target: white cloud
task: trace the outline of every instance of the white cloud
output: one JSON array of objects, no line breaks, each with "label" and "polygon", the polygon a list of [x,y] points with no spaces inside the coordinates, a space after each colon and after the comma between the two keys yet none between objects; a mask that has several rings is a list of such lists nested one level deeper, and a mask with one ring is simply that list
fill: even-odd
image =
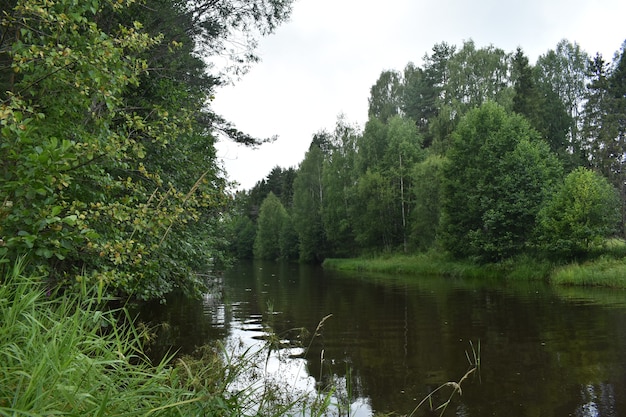
[{"label": "white cloud", "polygon": [[218,143],[218,150],[231,179],[238,181],[244,189],[250,188],[276,165],[283,167],[296,166],[302,160],[314,133],[322,129],[332,129],[339,114],[344,113],[349,121],[363,124],[367,117],[367,102],[370,88],[384,69],[402,69],[410,61],[420,65],[422,58],[435,44],[443,41],[460,46],[464,40],[473,39],[479,47],[491,44],[510,52],[520,45],[532,60],[554,47],[563,38],[578,42],[591,55],[601,52],[608,60],[624,41],[622,20],[626,13],[626,3],[622,0],[532,0],[520,1],[484,0],[431,0],[427,1],[389,0],[385,2],[369,0],[296,0],[291,20],[278,29],[274,35],[260,40],[261,61],[234,87],[225,87],[217,92],[214,109],[237,125],[239,129],[258,137],[279,135],[279,139],[256,150],[246,149],[227,142]]}]

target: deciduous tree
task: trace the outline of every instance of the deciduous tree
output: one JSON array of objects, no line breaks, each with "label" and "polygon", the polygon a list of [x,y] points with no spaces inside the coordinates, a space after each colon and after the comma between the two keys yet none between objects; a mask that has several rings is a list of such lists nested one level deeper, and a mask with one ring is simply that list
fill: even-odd
[{"label": "deciduous tree", "polygon": [[463,118],[454,134],[454,141],[447,155],[448,160],[444,168],[443,197],[442,201],[443,217],[443,242],[446,248],[457,256],[472,257],[487,261],[504,259],[525,249],[535,224],[536,216],[551,185],[560,175],[560,165],[547,146],[522,116],[509,114],[500,106],[494,103],[487,103],[471,111]]},{"label": "deciduous tree", "polygon": [[550,253],[569,258],[583,255],[594,245],[602,244],[605,239],[617,231],[620,218],[620,203],[617,191],[604,177],[588,169],[581,167],[567,175],[563,183],[548,201],[539,214],[538,240],[542,248]]},{"label": "deciduous tree", "polygon": [[257,230],[254,245],[254,257],[259,259],[274,260],[281,258],[281,236],[284,224],[289,221],[287,212],[278,198],[271,192],[270,192],[260,207],[259,216],[257,223]]},{"label": "deciduous tree", "polygon": [[431,155],[422,162],[415,164],[412,170],[412,179],[414,184],[413,191],[413,198],[415,202],[415,207],[411,215],[412,220],[411,233],[411,241],[416,248],[420,250],[426,250],[430,248],[435,244],[439,229],[440,222],[441,204],[440,199],[442,183],[443,167],[445,164],[445,158],[437,155]]},{"label": "deciduous tree", "polygon": [[[226,182],[216,162],[214,143],[218,131],[242,143],[259,143],[211,112],[207,105],[222,73],[210,73],[211,67],[197,53],[230,55],[231,63],[241,68],[254,61],[252,49],[256,35],[271,32],[289,13],[291,1],[258,0],[250,2],[212,1],[186,2],[155,0],[154,8],[128,0],[122,1],[20,0],[3,9],[0,54],[3,79],[0,109],[0,189],[2,204],[0,211],[0,254],[9,260],[29,252],[32,266],[48,273],[52,279],[72,283],[77,279],[107,286],[113,291],[143,298],[160,297],[178,287],[194,293],[201,288],[201,281],[193,272],[220,258],[225,244],[222,218],[226,202]],[[236,32],[246,40],[240,56],[228,46]]]},{"label": "deciduous tree", "polygon": [[317,144],[312,143],[298,169],[294,183],[294,192],[292,212],[294,227],[298,234],[299,242],[299,259],[304,262],[319,262],[323,260],[326,254],[326,240],[323,227],[322,212],[325,196],[323,185],[323,175],[324,155]]}]

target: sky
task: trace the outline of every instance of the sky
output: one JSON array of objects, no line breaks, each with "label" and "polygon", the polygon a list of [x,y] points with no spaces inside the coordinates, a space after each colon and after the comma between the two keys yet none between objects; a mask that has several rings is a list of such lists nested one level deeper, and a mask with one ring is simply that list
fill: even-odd
[{"label": "sky", "polygon": [[625,40],[626,0],[385,0],[295,0],[291,18],[268,37],[260,39],[258,53],[262,60],[232,86],[220,87],[211,106],[216,112],[235,124],[237,128],[253,136],[262,138],[278,136],[277,140],[253,150],[226,140],[218,141],[217,150],[229,179],[238,183],[238,189],[250,189],[276,166],[283,168],[297,167],[303,159],[314,134],[322,130],[332,131],[339,116],[343,115],[346,121],[362,128],[367,120],[369,90],[384,70],[402,70],[410,61],[422,67],[424,54],[429,54],[436,43],[445,42],[460,46],[467,40],[473,40],[478,48],[492,45],[511,53],[520,46],[533,63],[562,39],[577,42],[590,56],[600,52],[608,62]]}]

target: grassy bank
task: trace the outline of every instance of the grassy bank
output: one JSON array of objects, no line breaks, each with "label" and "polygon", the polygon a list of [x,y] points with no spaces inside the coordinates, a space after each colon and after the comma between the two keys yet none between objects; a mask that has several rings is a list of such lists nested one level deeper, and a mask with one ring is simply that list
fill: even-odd
[{"label": "grassy bank", "polygon": [[580,264],[576,263],[556,268],[550,276],[550,282],[556,285],[600,286],[604,287],[626,289],[626,259],[614,259],[605,257],[601,257],[593,261],[586,262]]},{"label": "grassy bank", "polygon": [[434,252],[411,255],[390,255],[371,258],[337,259],[328,259],[323,263],[324,268],[343,271],[357,271],[396,274],[419,275],[433,275],[464,278],[500,279],[523,280],[544,280],[556,285],[601,286],[626,289],[626,260],[622,255],[621,250],[617,252],[613,251],[611,255],[600,256],[585,262],[561,265],[543,260],[538,260],[524,256],[501,263],[483,264],[474,263],[468,260],[454,260],[442,253]]},{"label": "grassy bank", "polygon": [[[153,365],[143,353],[142,343],[148,334],[135,327],[124,309],[106,309],[106,301],[84,288],[82,294],[49,294],[41,279],[23,276],[18,265],[0,275],[0,416],[66,415],[71,416],[182,416],[212,415],[239,416],[262,414],[266,416],[303,413],[302,407],[313,407],[298,395],[280,397],[277,391],[268,389],[264,381],[252,381],[245,387],[237,380],[235,390],[233,384],[242,373],[254,368],[255,361],[250,354],[234,357],[216,348],[203,348],[201,356],[166,359]],[[267,357],[267,350],[254,353]]]},{"label": "grassy bank", "polygon": [[538,262],[528,258],[521,258],[515,261],[511,261],[495,264],[480,264],[467,260],[455,260],[441,253],[433,252],[409,255],[390,255],[372,258],[328,259],[324,261],[323,268],[345,271],[358,271],[397,274],[426,275],[436,275],[461,278],[503,278],[535,280],[546,279],[554,268],[549,262]]}]

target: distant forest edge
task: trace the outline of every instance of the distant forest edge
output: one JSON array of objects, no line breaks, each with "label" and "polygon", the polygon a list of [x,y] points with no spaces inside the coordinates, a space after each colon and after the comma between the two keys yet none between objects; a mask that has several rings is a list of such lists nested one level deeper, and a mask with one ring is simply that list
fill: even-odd
[{"label": "distant forest edge", "polygon": [[470,40],[459,47],[445,43],[436,44],[424,57],[422,67],[410,63],[401,71],[385,69],[370,90],[368,120],[363,128],[351,124],[340,116],[333,131],[322,130],[315,135],[299,167],[275,168],[251,189],[236,193],[230,227],[231,253],[238,258],[295,259],[305,262],[320,262],[327,258],[368,256],[393,253],[412,254],[436,251],[456,259],[480,263],[501,263],[520,256],[566,263],[609,252],[620,259],[624,253],[626,185],[626,41],[610,61],[599,55],[589,56],[578,44],[565,40],[530,64],[521,47],[511,54],[493,46],[479,48]]}]

